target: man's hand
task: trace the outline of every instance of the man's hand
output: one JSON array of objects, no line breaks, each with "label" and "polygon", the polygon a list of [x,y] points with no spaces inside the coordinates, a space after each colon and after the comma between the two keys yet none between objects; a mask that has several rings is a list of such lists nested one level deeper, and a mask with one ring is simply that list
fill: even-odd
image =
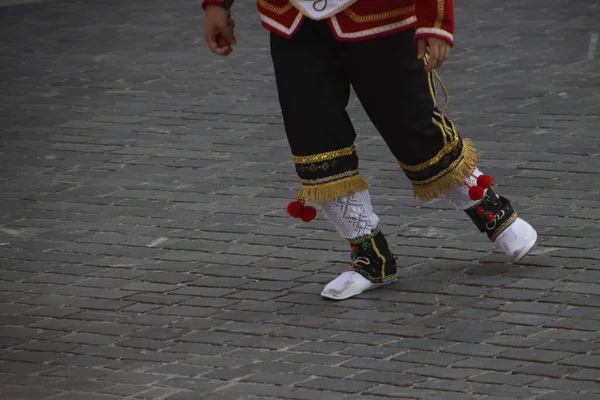
[{"label": "man's hand", "polygon": [[427,47],[429,47],[429,59],[428,63],[425,67],[425,71],[430,72],[434,69],[440,67],[445,62],[449,55],[451,50],[451,47],[449,43],[442,39],[431,37],[418,39],[418,51],[417,58],[422,60],[425,56]]},{"label": "man's hand", "polygon": [[217,5],[212,5],[208,4],[205,9],[204,30],[205,39],[211,51],[216,54],[225,56],[229,55],[233,51],[233,47],[236,43],[236,39],[234,33],[235,22],[230,17],[227,10]]}]

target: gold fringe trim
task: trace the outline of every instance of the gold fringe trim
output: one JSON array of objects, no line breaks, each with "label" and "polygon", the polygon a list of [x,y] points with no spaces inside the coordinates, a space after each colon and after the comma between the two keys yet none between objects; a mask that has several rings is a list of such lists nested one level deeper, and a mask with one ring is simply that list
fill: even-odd
[{"label": "gold fringe trim", "polygon": [[296,197],[297,199],[307,201],[313,201],[319,203],[334,200],[341,197],[348,196],[361,191],[368,190],[368,183],[359,175],[355,175],[353,176],[319,185],[302,185]]},{"label": "gold fringe trim", "polygon": [[478,165],[478,157],[473,142],[469,139],[463,139],[463,151],[461,157],[456,164],[449,167],[451,171],[444,174],[445,171],[442,172],[443,176],[429,183],[421,185],[413,182],[413,193],[416,198],[426,201],[433,200],[456,187],[464,185],[464,180],[470,176]]}]

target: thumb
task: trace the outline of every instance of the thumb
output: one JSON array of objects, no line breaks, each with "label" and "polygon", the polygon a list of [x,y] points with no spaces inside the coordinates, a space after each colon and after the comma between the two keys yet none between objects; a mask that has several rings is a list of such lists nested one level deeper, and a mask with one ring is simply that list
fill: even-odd
[{"label": "thumb", "polygon": [[420,39],[418,39],[418,46],[417,59],[421,60],[422,59],[424,58],[426,51],[426,40],[422,38]]}]

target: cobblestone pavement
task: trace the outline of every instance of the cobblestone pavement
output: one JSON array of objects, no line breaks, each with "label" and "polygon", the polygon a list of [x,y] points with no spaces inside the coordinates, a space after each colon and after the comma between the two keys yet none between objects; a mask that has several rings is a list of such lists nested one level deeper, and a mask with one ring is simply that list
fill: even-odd
[{"label": "cobblestone pavement", "polygon": [[259,25],[253,0],[235,5],[239,44],[231,58],[214,58],[204,47],[199,2],[69,0],[0,8],[0,151],[3,169],[0,175],[0,398],[13,400],[204,399],[317,400],[374,399],[600,399],[600,53],[596,59],[600,3],[590,0],[473,1],[458,6],[457,46],[442,73],[451,94],[450,113],[465,135],[474,138],[483,157],[482,168],[497,178],[499,189],[540,232],[540,245],[519,265],[509,264],[465,218],[442,200],[424,204],[412,199],[407,181],[355,100],[350,108],[358,130],[362,172],[373,186],[373,199],[402,270],[398,282],[347,301],[330,303],[318,295],[324,284],[346,268],[348,247],[321,217],[307,225],[286,217],[285,206],[295,194],[297,181],[282,129],[265,33]]}]

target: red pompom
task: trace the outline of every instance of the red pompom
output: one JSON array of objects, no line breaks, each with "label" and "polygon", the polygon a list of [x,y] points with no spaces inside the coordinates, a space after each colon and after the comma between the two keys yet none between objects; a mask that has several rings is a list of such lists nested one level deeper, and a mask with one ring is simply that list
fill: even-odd
[{"label": "red pompom", "polygon": [[486,214],[488,221],[492,221],[495,217],[495,214],[493,212],[489,212]]},{"label": "red pompom", "polygon": [[305,207],[303,201],[297,200],[289,203],[287,207],[287,211],[290,216],[294,218],[300,218]]},{"label": "red pompom", "polygon": [[476,214],[480,216],[481,216],[485,213],[485,209],[481,206],[476,209]]},{"label": "red pompom", "polygon": [[317,213],[315,208],[311,206],[307,206],[302,209],[300,219],[305,222],[309,222],[311,221],[316,217],[316,213]]},{"label": "red pompom", "polygon": [[481,186],[482,188],[486,189],[490,187],[493,181],[493,178],[488,175],[482,174],[477,179],[477,185]]},{"label": "red pompom", "polygon": [[484,189],[480,186],[473,186],[469,188],[469,197],[473,200],[479,200],[483,198],[484,194]]}]

